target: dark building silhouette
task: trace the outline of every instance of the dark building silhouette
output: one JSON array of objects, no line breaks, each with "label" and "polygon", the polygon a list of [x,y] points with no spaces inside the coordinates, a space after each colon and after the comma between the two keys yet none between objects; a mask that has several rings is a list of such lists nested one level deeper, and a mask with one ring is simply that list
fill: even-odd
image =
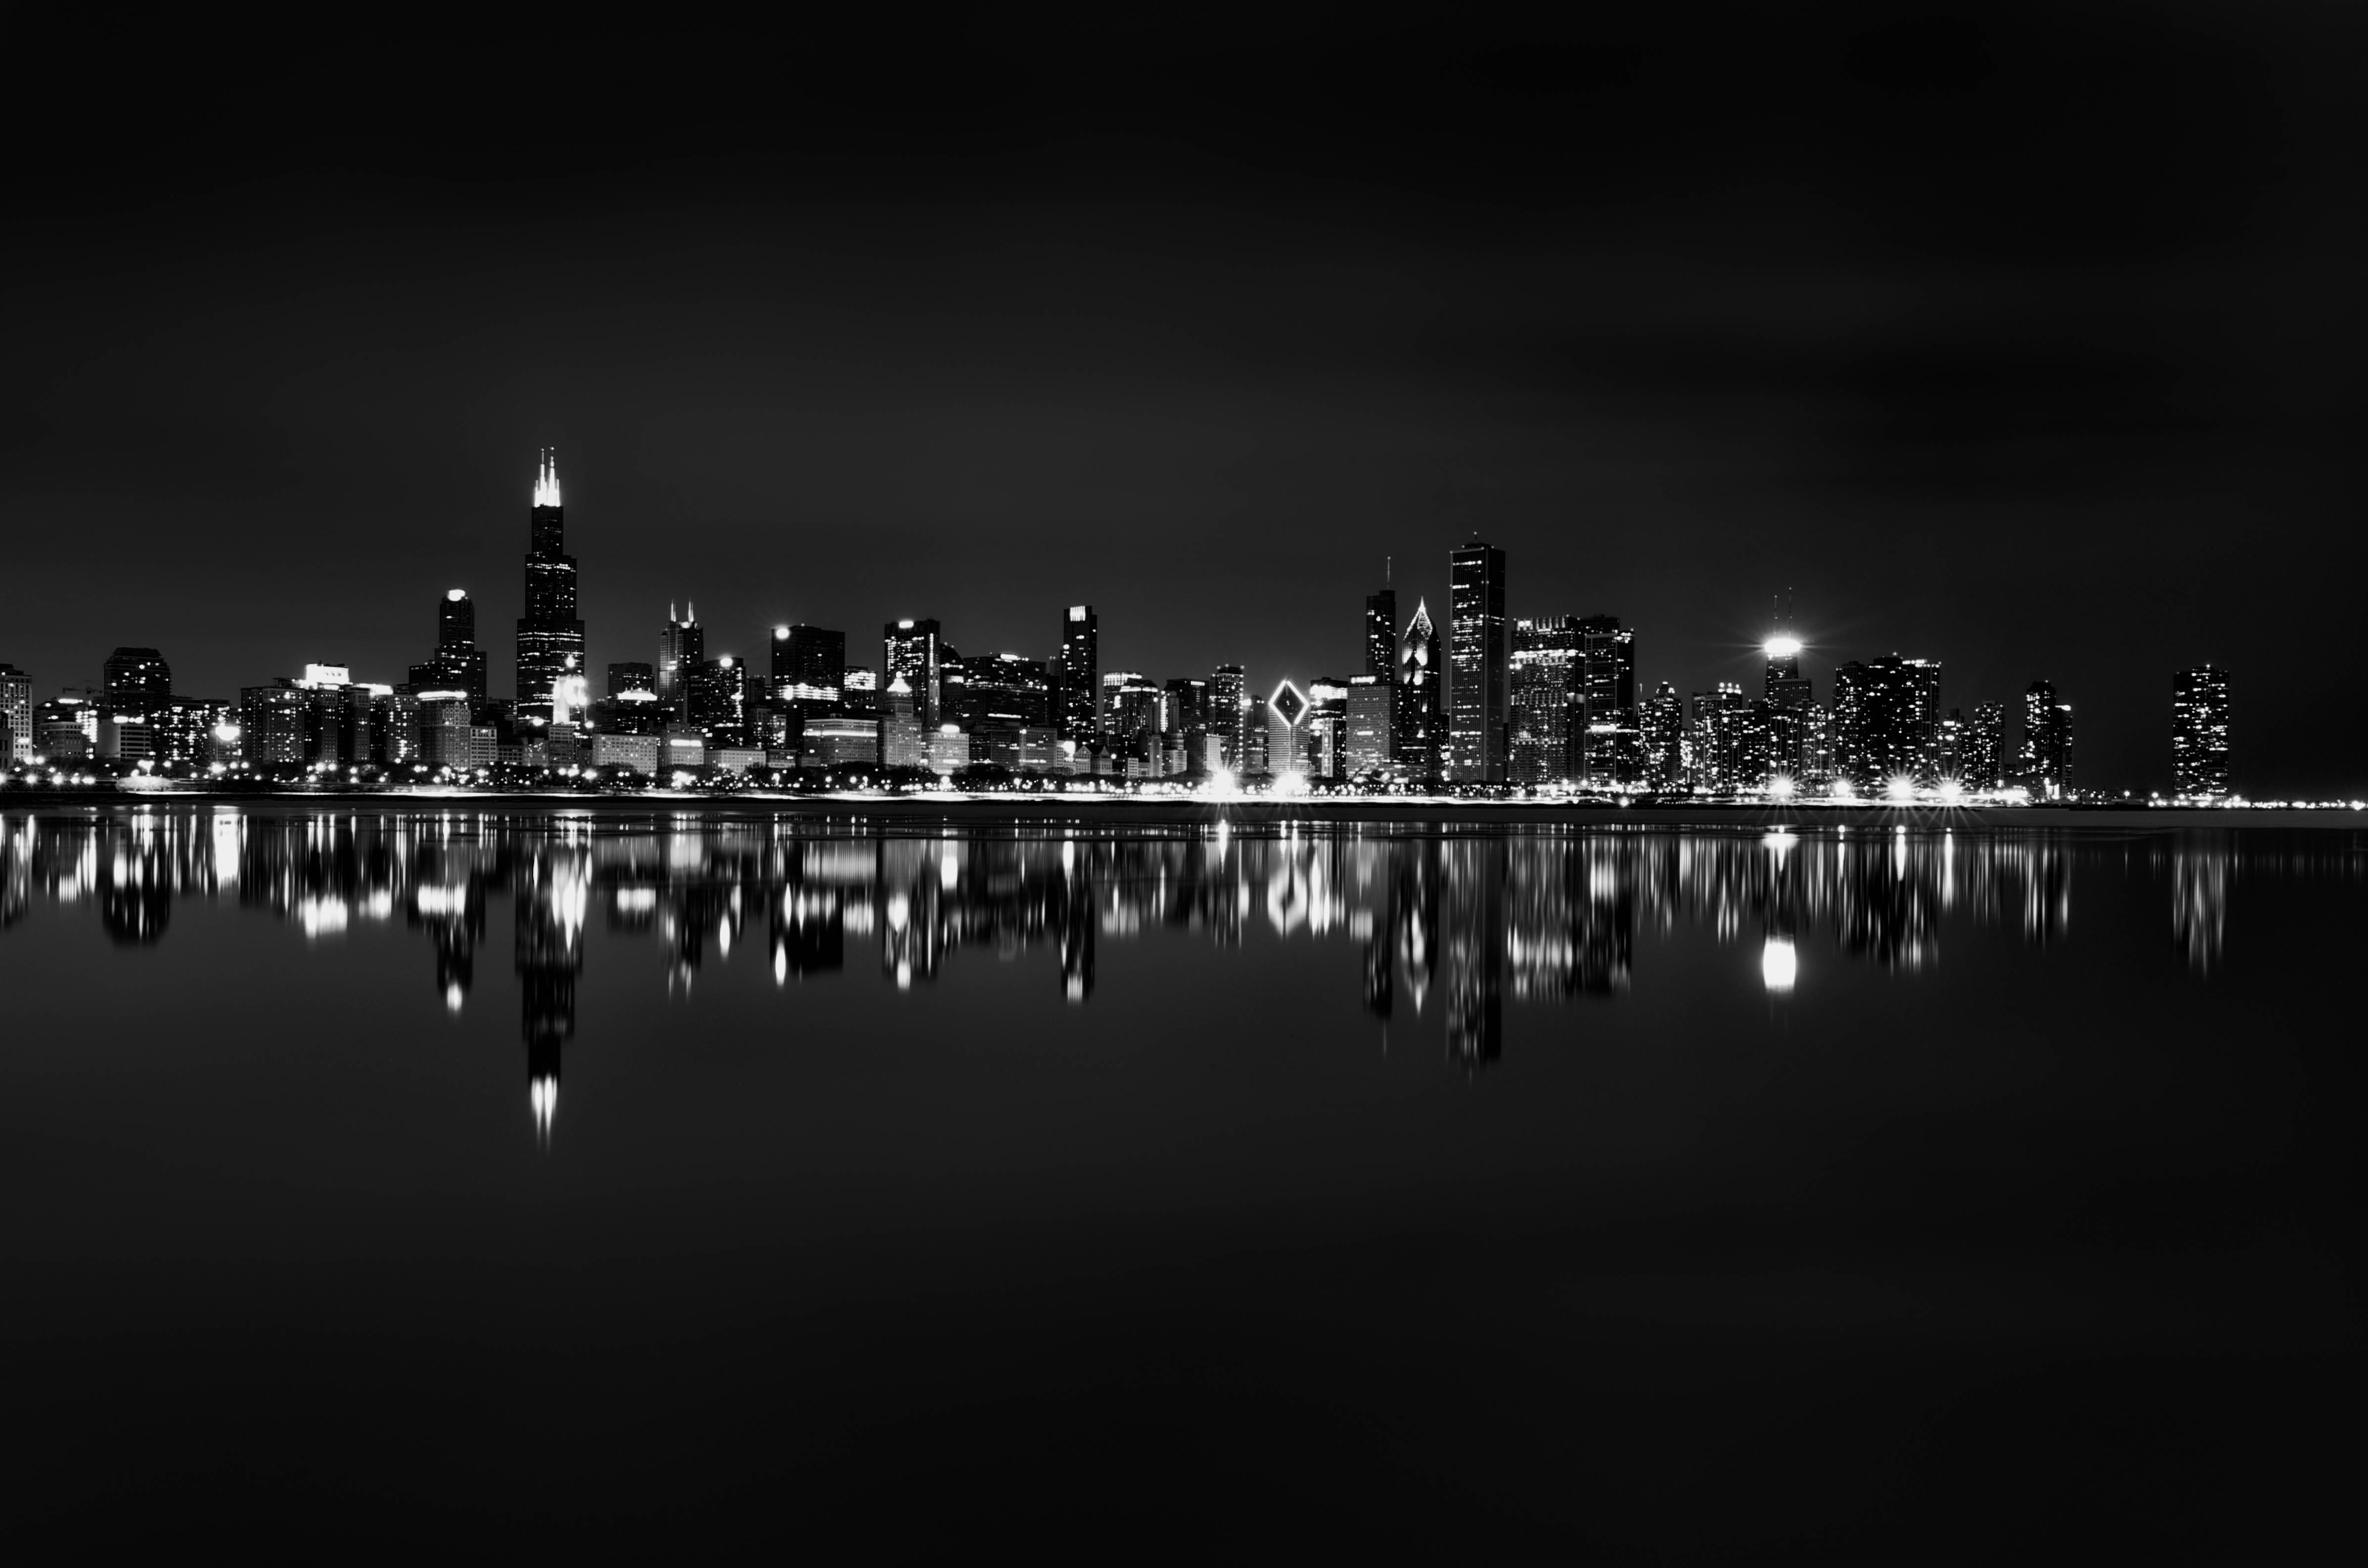
[{"label": "dark building silhouette", "polygon": [[1090,605],[1076,605],[1066,608],[1054,676],[1056,705],[1055,727],[1059,738],[1084,746],[1098,744],[1100,725],[1100,670],[1099,655],[1098,617]]},{"label": "dark building silhouette", "polygon": [[1397,660],[1396,597],[1393,586],[1384,586],[1366,597],[1363,628],[1364,674],[1394,680]]},{"label": "dark building silhouette", "polygon": [[409,666],[408,684],[414,693],[428,691],[462,691],[476,702],[483,702],[487,695],[486,655],[476,644],[473,605],[464,589],[450,589],[438,602],[438,631],[437,646],[428,662]]},{"label": "dark building silhouette", "polygon": [[2019,761],[2021,782],[2034,799],[2059,799],[2068,796],[2073,789],[2073,742],[2071,704],[2059,699],[2052,682],[2039,678],[2026,689],[2023,733]]},{"label": "dark building silhouette", "polygon": [[1395,761],[1408,775],[1418,779],[1434,779],[1439,777],[1445,741],[1444,674],[1439,639],[1424,602],[1419,601],[1399,641],[1395,674],[1397,683],[1394,711]]},{"label": "dark building silhouette", "polygon": [[667,619],[661,632],[659,657],[656,667],[656,694],[661,703],[679,717],[687,710],[689,675],[705,660],[703,630],[695,618],[695,605],[686,604],[684,616],[677,618],[670,603]]},{"label": "dark building silhouette", "polygon": [[531,507],[529,547],[524,561],[525,614],[518,619],[516,633],[517,711],[521,720],[553,718],[553,697],[563,680],[585,676],[585,627],[577,613],[577,562],[565,552],[563,506],[553,449],[543,450]]},{"label": "dark building silhouette", "polygon": [[883,625],[881,678],[884,688],[901,676],[913,697],[916,719],[926,733],[934,731],[940,722],[943,650],[939,621],[906,618]]},{"label": "dark building silhouette", "polygon": [[2178,796],[2220,800],[2231,794],[2228,677],[2226,670],[2208,665],[2181,671],[2175,679],[2172,733],[2175,790]]},{"label": "dark building silhouette", "polygon": [[158,650],[146,647],[117,647],[103,665],[104,700],[110,713],[146,717],[151,711],[168,703],[173,696],[171,669]]},{"label": "dark building silhouette", "polygon": [[1508,774],[1509,641],[1506,609],[1506,552],[1476,540],[1451,552],[1451,594],[1449,647],[1449,778],[1454,782],[1502,783]]},{"label": "dark building silhouette", "polygon": [[1579,619],[1566,616],[1521,619],[1513,624],[1509,666],[1510,780],[1525,784],[1557,783],[1577,777],[1585,721],[1585,650]]},{"label": "dark building silhouette", "polygon": [[631,692],[655,694],[657,678],[655,665],[648,662],[610,662],[607,667],[607,697],[619,699]]},{"label": "dark building silhouette", "polygon": [[833,716],[842,712],[846,668],[846,640],[844,632],[800,623],[774,628],[769,669],[771,698],[802,718]]}]

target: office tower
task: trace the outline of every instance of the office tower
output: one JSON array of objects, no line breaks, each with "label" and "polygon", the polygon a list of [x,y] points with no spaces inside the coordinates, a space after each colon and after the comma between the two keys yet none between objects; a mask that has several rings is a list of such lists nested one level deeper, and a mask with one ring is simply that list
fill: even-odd
[{"label": "office tower", "polygon": [[641,694],[655,698],[657,680],[655,666],[646,662],[611,662],[608,666],[607,696],[612,700],[624,699],[631,694]]},{"label": "office tower", "polygon": [[925,730],[935,730],[940,722],[941,672],[945,650],[940,647],[939,626],[936,620],[906,618],[883,626],[882,678],[891,681],[902,676],[913,699],[916,718]]},{"label": "office tower", "polygon": [[1166,694],[1160,687],[1141,673],[1116,671],[1102,675],[1104,699],[1100,731],[1103,752],[1123,765],[1121,770],[1131,776],[1158,776],[1162,761]]},{"label": "office tower", "polygon": [[408,666],[407,684],[412,692],[459,690],[468,692],[474,700],[483,701],[486,695],[486,654],[475,645],[473,605],[464,589],[450,589],[438,601],[438,642],[428,661]]},{"label": "office tower", "polygon": [[30,675],[12,664],[0,663],[0,722],[6,724],[6,749],[0,752],[0,760],[22,764],[29,762],[36,753]]},{"label": "office tower", "polygon": [[1305,773],[1302,728],[1311,708],[1305,698],[1287,678],[1280,684],[1266,704],[1266,759],[1268,769],[1277,776]]},{"label": "office tower", "polygon": [[774,700],[786,704],[803,718],[835,714],[840,710],[846,665],[846,640],[843,632],[800,623],[773,629],[769,681]]},{"label": "office tower", "polygon": [[2073,790],[2073,745],[2071,704],[2059,700],[2053,684],[2043,678],[2032,682],[2025,693],[2024,728],[2020,758],[2021,781],[2034,799],[2055,800],[2068,797]]},{"label": "office tower", "polygon": [[302,764],[306,759],[306,732],[311,693],[285,681],[271,686],[242,687],[240,711],[243,752],[248,763],[279,767]]},{"label": "office tower", "polygon": [[905,673],[895,672],[881,698],[881,761],[889,767],[926,767],[928,764],[927,737],[928,731],[920,721],[918,700]]},{"label": "office tower", "polygon": [[1308,713],[1300,727],[1302,733],[1303,769],[1313,778],[1337,782],[1345,777],[1349,684],[1331,676],[1313,678],[1307,689]]},{"label": "office tower", "polygon": [[1215,667],[1208,683],[1208,709],[1211,730],[1221,740],[1223,766],[1244,771],[1244,730],[1247,700],[1244,668],[1237,665],[1227,665]]},{"label": "office tower", "polygon": [[728,654],[699,663],[687,676],[689,723],[699,729],[710,747],[742,747],[751,744],[751,727],[755,696],[749,667],[735,656]]},{"label": "office tower", "polygon": [[845,715],[851,718],[876,719],[881,715],[879,674],[868,666],[849,665],[845,669],[841,687],[841,706]]},{"label": "office tower", "polygon": [[1939,663],[1902,657],[1896,653],[1869,662],[1851,661],[1835,671],[1835,695],[1839,773],[1862,790],[1881,793],[1903,782],[1926,786],[1938,781]]},{"label": "office tower", "polygon": [[1388,771],[1395,756],[1395,680],[1393,671],[1353,676],[1349,683],[1345,755],[1346,776],[1352,778]]},{"label": "office tower", "polygon": [[1728,794],[1760,782],[1750,769],[1748,705],[1738,683],[1722,682],[1711,690],[1691,694],[1686,737],[1686,767],[1689,785],[1697,792]]},{"label": "office tower", "polygon": [[2005,783],[2005,712],[2002,703],[1988,702],[1977,704],[1967,722],[1960,744],[1959,782],[1971,791],[1995,791]]},{"label": "office tower", "polygon": [[1064,619],[1060,649],[1052,672],[1055,706],[1054,724],[1060,738],[1086,746],[1098,743],[1100,714],[1101,684],[1099,660],[1098,617],[1090,605],[1069,606]]},{"label": "office tower", "polygon": [[1395,692],[1396,760],[1411,778],[1426,781],[1439,778],[1446,737],[1442,663],[1438,637],[1424,602],[1418,600],[1417,608],[1399,640]]},{"label": "office tower", "polygon": [[1366,597],[1364,626],[1364,673],[1383,677],[1385,684],[1395,679],[1398,653],[1396,615],[1396,598],[1394,587],[1385,586]]},{"label": "office tower", "polygon": [[1580,621],[1573,616],[1522,619],[1513,624],[1509,660],[1510,778],[1523,784],[1561,783],[1576,777],[1584,725],[1585,651]]},{"label": "office tower", "polygon": [[585,674],[585,627],[577,616],[577,564],[564,551],[564,514],[554,449],[543,450],[530,515],[530,541],[524,566],[526,613],[517,621],[516,653],[518,717],[522,720],[570,717],[564,710],[584,706],[582,691],[561,692],[562,681],[580,682]]},{"label": "office tower", "polygon": [[661,704],[678,716],[685,712],[688,696],[688,676],[705,660],[703,630],[695,618],[695,604],[685,606],[687,613],[678,619],[670,603],[667,620],[662,631],[656,671],[657,680],[656,694]]},{"label": "office tower", "polygon": [[2175,793],[2184,798],[2224,799],[2231,793],[2229,744],[2229,690],[2226,670],[2207,665],[2179,672],[2174,682],[2173,747]]},{"label": "office tower", "polygon": [[1763,643],[1764,665],[1764,698],[1773,706],[1804,710],[1813,699],[1812,682],[1800,672],[1800,657],[1804,644],[1789,632],[1778,631]]},{"label": "office tower", "polygon": [[1671,683],[1664,680],[1642,708],[1639,729],[1643,761],[1643,782],[1652,789],[1668,790],[1681,788],[1685,782],[1685,702]]},{"label": "office tower", "polygon": [[1045,663],[1009,653],[957,657],[948,662],[943,670],[942,722],[955,723],[967,731],[983,724],[1023,725],[1033,728],[1050,728],[1053,707],[1052,677]]},{"label": "office tower", "polygon": [[1936,775],[1941,782],[1963,785],[1964,756],[1969,747],[1971,725],[1960,710],[1952,709],[1937,726]]},{"label": "office tower", "polygon": [[1598,615],[1579,619],[1583,661],[1580,694],[1585,710],[1574,737],[1574,767],[1591,788],[1639,783],[1643,771],[1643,749],[1635,678],[1634,635],[1616,616]]},{"label": "office tower", "polygon": [[144,716],[153,709],[169,701],[173,692],[170,668],[157,649],[144,647],[117,647],[103,665],[104,702],[112,713]]},{"label": "office tower", "polygon": [[1455,782],[1501,784],[1508,774],[1508,644],[1506,614],[1506,552],[1476,540],[1451,552],[1451,625],[1449,638],[1449,778]]}]

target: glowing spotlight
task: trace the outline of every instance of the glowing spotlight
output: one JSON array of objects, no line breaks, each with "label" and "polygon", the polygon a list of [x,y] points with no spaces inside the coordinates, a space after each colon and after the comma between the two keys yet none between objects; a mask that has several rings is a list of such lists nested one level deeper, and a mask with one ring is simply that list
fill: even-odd
[{"label": "glowing spotlight", "polygon": [[1767,938],[1763,949],[1761,965],[1764,987],[1770,994],[1789,993],[1794,987],[1798,970],[1797,953],[1791,938],[1771,936]]},{"label": "glowing spotlight", "polygon": [[1780,775],[1770,781],[1767,793],[1772,798],[1782,800],[1792,798],[1795,790],[1795,782],[1790,776]]},{"label": "glowing spotlight", "polygon": [[1952,803],[1958,801],[1964,794],[1963,787],[1959,781],[1952,779],[1942,781],[1938,788],[1938,793],[1941,799]]},{"label": "glowing spotlight", "polygon": [[1276,778],[1271,791],[1278,796],[1290,796],[1302,795],[1307,792],[1308,785],[1305,775],[1294,770],[1285,772]]},{"label": "glowing spotlight", "polygon": [[1896,801],[1904,801],[1913,798],[1916,789],[1915,781],[1910,776],[1899,775],[1889,779],[1886,789],[1887,797]]},{"label": "glowing spotlight", "polygon": [[1797,656],[1803,650],[1804,645],[1798,639],[1789,636],[1781,635],[1769,639],[1763,645],[1763,653],[1770,658],[1786,658]]},{"label": "glowing spotlight", "polygon": [[1230,797],[1238,790],[1238,780],[1234,769],[1219,767],[1211,771],[1206,787],[1206,793],[1218,797]]}]

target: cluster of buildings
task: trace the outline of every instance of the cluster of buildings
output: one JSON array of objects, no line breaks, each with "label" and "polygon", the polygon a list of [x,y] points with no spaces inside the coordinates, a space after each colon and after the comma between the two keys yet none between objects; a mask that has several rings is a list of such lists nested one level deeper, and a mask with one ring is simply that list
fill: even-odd
[{"label": "cluster of buildings", "polygon": [[[1634,631],[1610,614],[1508,618],[1506,552],[1477,539],[1452,551],[1444,637],[1423,600],[1402,621],[1396,589],[1386,585],[1365,598],[1360,671],[1256,689],[1240,664],[1165,679],[1102,666],[1098,615],[1089,604],[1066,607],[1051,656],[960,653],[936,619],[905,618],[883,624],[876,665],[851,660],[845,631],[801,623],[773,627],[765,664],[710,648],[693,606],[668,607],[654,661],[610,662],[594,689],[554,453],[544,451],[537,470],[515,643],[516,694],[492,695],[472,600],[457,587],[438,601],[436,644],[399,685],[357,681],[346,665],[323,663],[222,699],[179,695],[157,649],[118,648],[102,685],[33,703],[29,676],[0,663],[0,748],[18,767],[70,767],[76,759],[276,778],[334,770],[391,778],[625,770],[644,778],[816,768],[835,776],[1079,776],[1116,780],[1271,781],[1275,788],[1513,788],[1646,794],[2070,799],[2075,793],[2073,709],[2049,680],[2034,680],[2013,708],[1998,699],[1942,710],[1938,661],[1893,654],[1840,665],[1820,702],[1790,631],[1770,635],[1759,691],[1731,682],[1683,695],[1668,683],[1640,690]],[[2230,794],[2226,672],[2206,665],[2178,676],[2173,744],[2180,795],[2211,800]]]}]

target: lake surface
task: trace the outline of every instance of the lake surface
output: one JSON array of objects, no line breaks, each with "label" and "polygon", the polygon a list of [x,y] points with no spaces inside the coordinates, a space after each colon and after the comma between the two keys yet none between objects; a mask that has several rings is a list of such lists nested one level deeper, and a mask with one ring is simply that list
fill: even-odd
[{"label": "lake surface", "polygon": [[2368,945],[2368,834],[1554,830],[1149,818],[935,824],[838,813],[188,805],[0,812],[0,1069],[13,1526],[92,1545],[134,1534],[336,1553],[381,1540],[666,1547],[711,1530],[880,1554],[1006,1545],[1067,1551],[1587,1543],[1612,1557],[1856,1551],[1983,1557],[2054,1543],[2272,1551],[2353,1524],[2360,1330],[2358,972]]}]

